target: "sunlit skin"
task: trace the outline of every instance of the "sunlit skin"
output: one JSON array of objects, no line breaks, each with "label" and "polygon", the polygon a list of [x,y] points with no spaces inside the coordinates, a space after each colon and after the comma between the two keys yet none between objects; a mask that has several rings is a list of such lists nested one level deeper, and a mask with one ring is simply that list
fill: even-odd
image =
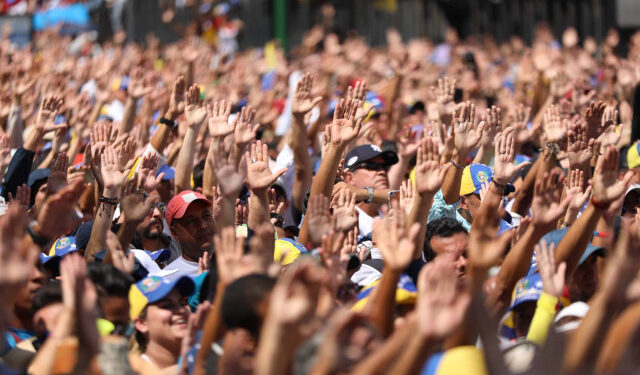
[{"label": "sunlit skin", "polygon": [[187,326],[189,313],[185,298],[175,289],[163,299],[147,306],[144,318],[138,318],[135,322],[135,328],[144,335],[147,343],[145,353],[152,362],[161,369],[172,365],[176,363],[180,354],[181,343],[183,338],[187,333]]},{"label": "sunlit skin", "polygon": [[205,201],[197,201],[190,204],[185,213],[180,219],[174,219],[171,224],[171,229],[172,233],[181,246],[183,254],[182,255],[186,260],[196,262],[202,256],[205,251],[211,252],[213,245],[214,221],[210,206]]},{"label": "sunlit skin", "polygon": [[[347,172],[345,178],[346,183],[360,188],[371,187],[375,190],[383,190],[389,188],[389,184],[387,170],[383,169],[375,170],[370,170],[362,168],[355,169],[357,170]],[[357,206],[371,216],[378,216],[378,205],[361,202]],[[382,156],[378,156],[368,161],[377,163],[384,164],[384,160]]]},{"label": "sunlit skin", "polygon": [[459,279],[464,279],[466,274],[467,258],[467,250],[469,239],[469,235],[466,233],[461,232],[451,235],[453,236],[447,237],[435,236],[430,239],[430,245],[436,255],[452,254],[454,255],[456,271]]}]

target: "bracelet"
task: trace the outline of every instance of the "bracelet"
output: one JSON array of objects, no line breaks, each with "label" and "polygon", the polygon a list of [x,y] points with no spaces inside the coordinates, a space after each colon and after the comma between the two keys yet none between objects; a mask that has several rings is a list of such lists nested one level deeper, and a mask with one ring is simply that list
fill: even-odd
[{"label": "bracelet", "polygon": [[463,169],[467,166],[457,164],[452,158],[450,161],[453,166],[458,169],[465,170]]},{"label": "bracelet", "polygon": [[609,232],[602,232],[594,231],[593,236],[596,237],[606,238],[611,237],[611,233]]},{"label": "bracelet", "polygon": [[368,197],[365,203],[372,203],[374,195],[374,191],[373,188],[369,187],[364,187],[364,189],[368,191]]},{"label": "bracelet", "polygon": [[592,196],[590,200],[591,205],[592,205],[596,208],[604,210],[606,210],[609,206],[608,204],[604,204],[596,201],[593,196]]},{"label": "bracelet", "polygon": [[549,143],[546,144],[546,146],[549,150],[552,155],[557,155],[560,151],[560,147],[558,144],[549,142]]},{"label": "bracelet", "polygon": [[43,247],[49,244],[50,240],[39,235],[35,233],[34,228],[36,226],[37,222],[36,220],[30,222],[26,229],[27,232],[31,238],[34,244],[39,245],[37,246]]},{"label": "bracelet", "polygon": [[107,198],[103,196],[98,198],[98,201],[101,203],[115,205],[119,204],[118,203],[118,199],[116,198]]},{"label": "bracelet", "polygon": [[[489,190],[498,195],[503,196],[505,195],[506,189],[506,185],[504,185],[500,184],[495,181],[492,180],[492,182],[489,186]],[[498,188],[497,190],[495,189]]]}]

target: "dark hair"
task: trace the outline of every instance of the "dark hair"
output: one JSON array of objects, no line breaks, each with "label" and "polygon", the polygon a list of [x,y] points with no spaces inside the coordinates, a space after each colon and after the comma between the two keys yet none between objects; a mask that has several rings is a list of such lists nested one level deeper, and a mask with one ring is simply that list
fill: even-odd
[{"label": "dark hair", "polygon": [[56,280],[52,280],[36,291],[32,303],[32,309],[33,313],[37,312],[37,311],[50,305],[58,303],[62,303],[62,292],[60,283]]},{"label": "dark hair", "polygon": [[436,236],[445,238],[450,237],[457,233],[468,233],[466,229],[456,220],[451,218],[439,218],[428,223],[427,226],[426,238],[423,251],[425,258],[427,262],[433,260],[436,255],[431,247],[430,242],[431,239]]},{"label": "dark hair", "polygon": [[259,274],[252,274],[240,278],[228,285],[225,291],[221,307],[221,313],[223,322],[228,329],[239,328],[247,329],[254,339],[258,338],[263,319],[261,315],[257,310],[257,305],[266,298],[273,288],[275,284],[275,280],[267,275]]},{"label": "dark hair", "polygon": [[122,272],[112,265],[98,262],[88,264],[88,275],[89,277],[95,285],[100,297],[109,296],[128,298],[130,288],[134,281],[131,276]]},{"label": "dark hair", "polygon": [[205,163],[205,159],[203,159],[193,167],[193,179],[194,185],[193,190],[195,190],[199,187],[203,187],[203,176]]}]

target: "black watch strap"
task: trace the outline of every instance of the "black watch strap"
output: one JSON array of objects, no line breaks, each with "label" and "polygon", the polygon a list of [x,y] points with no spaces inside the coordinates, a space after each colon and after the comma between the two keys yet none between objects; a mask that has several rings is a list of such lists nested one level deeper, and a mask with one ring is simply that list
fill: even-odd
[{"label": "black watch strap", "polygon": [[36,221],[31,221],[27,227],[27,232],[31,237],[33,242],[37,245],[42,247],[48,245],[50,241],[50,240],[40,236],[36,234],[33,228],[34,228],[37,223]]},{"label": "black watch strap", "polygon": [[174,128],[178,125],[177,124],[175,121],[167,119],[168,118],[162,117],[161,117],[159,121],[162,124],[164,124],[172,128]]},{"label": "black watch strap", "polygon": [[284,222],[284,218],[279,213],[275,212],[271,212],[270,214],[270,218],[272,219],[274,218],[276,219],[276,223],[275,221],[274,226],[281,228],[283,228]]}]

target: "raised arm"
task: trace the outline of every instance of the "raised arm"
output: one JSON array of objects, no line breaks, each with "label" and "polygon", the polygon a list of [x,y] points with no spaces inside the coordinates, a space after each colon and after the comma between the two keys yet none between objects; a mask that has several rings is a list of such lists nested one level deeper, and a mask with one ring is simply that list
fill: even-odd
[{"label": "raised arm", "polygon": [[[166,121],[174,123],[182,115],[186,104],[184,100],[185,86],[185,80],[183,76],[179,76],[175,82],[170,97],[169,106],[163,117]],[[154,134],[151,140],[151,145],[156,151],[161,152],[165,149],[171,132],[173,128],[165,123],[160,123],[157,130]]]},{"label": "raised arm", "polygon": [[185,109],[185,116],[187,128],[185,136],[179,153],[175,171],[175,193],[177,194],[182,191],[191,189],[191,178],[194,164],[195,148],[196,141],[200,127],[205,120],[207,115],[207,111],[202,104],[198,85],[193,85],[189,88],[187,96],[188,104]]}]

